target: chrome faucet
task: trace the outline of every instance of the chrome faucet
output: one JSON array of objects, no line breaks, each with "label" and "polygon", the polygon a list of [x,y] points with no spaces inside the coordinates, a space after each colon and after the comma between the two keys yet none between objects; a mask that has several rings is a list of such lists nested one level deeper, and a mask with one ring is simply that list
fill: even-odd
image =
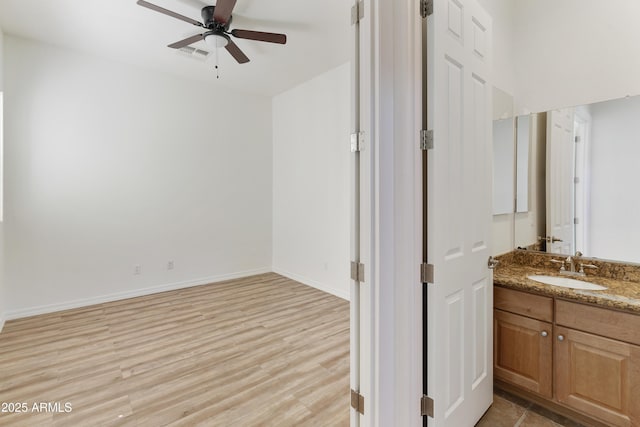
[{"label": "chrome faucet", "polygon": [[571,256],[567,257],[566,261],[567,263],[570,267],[569,271],[566,273],[576,273],[576,264],[578,260],[582,257],[582,253],[580,251],[576,251],[575,255],[573,257]]},{"label": "chrome faucet", "polygon": [[[595,265],[591,264],[586,264],[582,262],[582,258],[583,254],[577,250],[574,256],[569,256],[564,260],[556,260],[552,259],[551,262],[562,264],[558,273],[565,275],[578,276],[586,276],[584,268],[595,269],[599,268]],[[570,267],[567,270],[566,266]],[[576,266],[579,266],[577,270]]]}]

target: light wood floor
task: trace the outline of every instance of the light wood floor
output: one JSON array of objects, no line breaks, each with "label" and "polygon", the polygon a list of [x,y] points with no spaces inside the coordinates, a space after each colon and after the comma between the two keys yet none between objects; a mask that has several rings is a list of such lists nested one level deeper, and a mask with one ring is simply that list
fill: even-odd
[{"label": "light wood floor", "polygon": [[179,425],[184,426],[340,426],[349,424],[349,305],[346,301],[274,274],[265,275],[169,292],[7,322],[0,336],[0,402],[26,402],[31,412],[33,403],[50,402],[70,403],[73,411],[66,413],[0,413],[0,426],[87,426],[110,425],[143,426]]}]

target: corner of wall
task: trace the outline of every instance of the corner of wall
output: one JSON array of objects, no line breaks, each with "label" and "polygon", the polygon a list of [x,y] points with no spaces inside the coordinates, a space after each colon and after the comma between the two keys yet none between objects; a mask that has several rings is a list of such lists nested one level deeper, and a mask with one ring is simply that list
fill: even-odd
[{"label": "corner of wall", "polygon": [[[272,268],[274,272],[315,288],[345,299],[349,299],[349,187],[343,184],[349,180],[349,152],[345,151],[342,143],[344,136],[349,134],[349,124],[350,64],[346,63],[322,73],[303,83],[275,96],[272,100],[272,149],[273,154],[272,165]],[[302,129],[306,132],[305,138],[298,138]]]},{"label": "corner of wall", "polygon": [[305,276],[298,274],[276,267],[273,267],[273,272],[280,275],[314,288],[327,293],[331,294],[347,301],[351,300],[350,299],[350,295],[348,290],[346,290],[332,286],[326,283],[323,283]]}]

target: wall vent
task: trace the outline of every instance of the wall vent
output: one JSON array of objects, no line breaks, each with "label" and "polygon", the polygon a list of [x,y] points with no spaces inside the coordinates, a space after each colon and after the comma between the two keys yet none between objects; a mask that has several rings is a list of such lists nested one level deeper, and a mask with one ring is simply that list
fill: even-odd
[{"label": "wall vent", "polygon": [[193,55],[203,57],[201,58],[206,58],[210,53],[210,52],[203,50],[199,49],[195,49],[195,50],[193,53]]},{"label": "wall vent", "polygon": [[180,54],[186,56],[199,60],[203,61],[207,59],[211,52],[190,46],[186,46],[177,50]]}]

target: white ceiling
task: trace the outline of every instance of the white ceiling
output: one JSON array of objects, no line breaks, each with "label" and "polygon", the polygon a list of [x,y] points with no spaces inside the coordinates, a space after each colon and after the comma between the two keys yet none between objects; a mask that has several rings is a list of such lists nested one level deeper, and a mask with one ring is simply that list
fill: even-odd
[{"label": "white ceiling", "polygon": [[[350,2],[346,0],[237,0],[231,28],[286,33],[288,38],[286,46],[239,39],[233,39],[252,61],[246,64],[238,64],[223,48],[219,52],[220,79],[216,79],[215,67],[215,52],[204,62],[184,55],[165,46],[171,43],[202,32],[200,28],[137,5],[135,0],[0,0],[0,25],[5,33],[86,52],[106,58],[142,66],[250,93],[272,96],[348,61],[350,40]],[[200,10],[205,5],[214,4],[215,0],[148,0],[152,3],[200,21]],[[212,50],[202,41],[192,45],[207,50]]]}]

